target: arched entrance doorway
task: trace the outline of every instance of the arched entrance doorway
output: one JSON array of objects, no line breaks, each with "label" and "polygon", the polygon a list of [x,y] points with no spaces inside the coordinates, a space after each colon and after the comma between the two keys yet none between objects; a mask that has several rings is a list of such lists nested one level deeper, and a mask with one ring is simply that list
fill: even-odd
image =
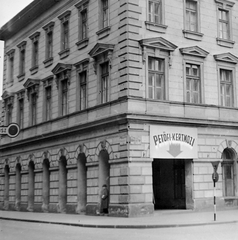
[{"label": "arched entrance doorway", "polygon": [[105,150],[101,150],[99,154],[99,188],[101,189],[104,183],[105,184],[108,186],[109,189],[110,181],[110,172],[109,159],[109,155],[107,151]]},{"label": "arched entrance doorway", "polygon": [[17,163],[16,168],[16,172],[15,187],[16,185],[15,194],[15,208],[18,212],[20,210],[21,196],[21,167],[20,163]]},{"label": "arched entrance doorway", "polygon": [[30,161],[28,167],[28,171],[29,169],[28,174],[28,205],[27,210],[29,211],[33,211],[34,203],[34,186],[35,182],[34,171],[34,162],[32,161]]},{"label": "arched entrance doorway", "polygon": [[67,195],[67,167],[66,169],[67,164],[67,160],[66,160],[65,156],[61,156],[59,162],[59,206],[58,211],[62,213],[66,213]]},{"label": "arched entrance doorway", "polygon": [[78,156],[77,163],[77,184],[78,188],[77,201],[77,207],[76,212],[78,213],[85,212],[86,210],[86,205],[87,199],[86,201],[87,196],[86,191],[87,193],[87,178],[86,173],[87,175],[86,161],[86,157],[84,153],[80,153]]},{"label": "arched entrance doorway", "polygon": [[235,151],[230,148],[225,148],[222,154],[222,164],[223,190],[223,196],[226,197],[234,197],[235,195],[235,181],[236,175],[235,166],[234,162],[236,161],[236,155]]},{"label": "arched entrance doorway", "polygon": [[44,159],[42,166],[43,168],[43,180],[42,193],[42,197],[43,201],[42,208],[43,212],[48,212],[49,206],[50,187],[50,177],[49,168],[50,166],[49,161],[48,159]]},{"label": "arched entrance doorway", "polygon": [[8,165],[6,165],[4,169],[4,177],[5,175],[4,180],[4,209],[7,210],[9,206],[9,172],[10,170]]}]

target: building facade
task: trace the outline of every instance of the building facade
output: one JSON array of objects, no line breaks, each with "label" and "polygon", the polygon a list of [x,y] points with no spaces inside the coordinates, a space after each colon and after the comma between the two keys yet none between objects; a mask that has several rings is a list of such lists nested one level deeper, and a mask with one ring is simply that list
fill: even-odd
[{"label": "building facade", "polygon": [[0,31],[0,39],[5,41],[5,51],[3,93],[3,126],[15,122],[22,129],[17,137],[2,136],[0,144],[0,209],[12,210],[96,214],[98,207],[100,191],[103,184],[109,185],[109,215],[128,217],[150,214],[157,209],[203,209],[213,206],[213,186],[212,173],[215,171],[211,162],[219,162],[217,170],[219,178],[216,184],[217,203],[218,207],[237,206],[238,192],[237,162],[238,140],[238,80],[238,21],[236,17],[238,13],[238,5],[236,1],[219,0],[142,0],[80,0],[63,1],[43,0],[40,7],[35,0],[15,17],[3,26]]}]

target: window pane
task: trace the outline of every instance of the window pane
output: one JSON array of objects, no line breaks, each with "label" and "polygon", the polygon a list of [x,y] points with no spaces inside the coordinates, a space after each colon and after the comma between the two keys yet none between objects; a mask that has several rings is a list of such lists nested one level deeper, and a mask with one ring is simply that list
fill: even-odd
[{"label": "window pane", "polygon": [[200,74],[200,69],[199,65],[187,64],[186,65],[186,101],[192,103],[200,103],[200,98],[201,92],[200,88],[201,86],[200,81],[201,83]]},{"label": "window pane", "polygon": [[197,17],[197,3],[195,1],[191,1],[187,0],[186,3],[186,29],[192,31],[197,31],[198,20]]},{"label": "window pane", "polygon": [[149,57],[148,66],[149,69],[152,70],[154,69],[153,65],[154,63],[153,58]]},{"label": "window pane", "polygon": [[164,60],[162,59],[157,58],[149,57],[148,62],[148,97],[150,98],[162,100],[164,99],[165,85],[164,66]]}]

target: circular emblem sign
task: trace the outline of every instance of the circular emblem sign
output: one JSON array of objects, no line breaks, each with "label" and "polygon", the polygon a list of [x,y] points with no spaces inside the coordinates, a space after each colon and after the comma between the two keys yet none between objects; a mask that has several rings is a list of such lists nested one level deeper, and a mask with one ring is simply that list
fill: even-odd
[{"label": "circular emblem sign", "polygon": [[18,124],[14,123],[12,123],[7,127],[7,131],[6,132],[8,136],[12,138],[16,137],[19,133],[20,132],[20,128],[19,128]]}]

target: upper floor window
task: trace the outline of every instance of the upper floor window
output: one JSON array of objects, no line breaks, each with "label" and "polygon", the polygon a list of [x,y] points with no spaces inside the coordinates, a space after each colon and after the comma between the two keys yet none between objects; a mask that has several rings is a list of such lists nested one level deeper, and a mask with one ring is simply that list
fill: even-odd
[{"label": "upper floor window", "polygon": [[19,81],[23,80],[24,79],[25,71],[25,63],[26,59],[25,61],[26,49],[26,41],[24,41],[18,45],[17,46],[19,49],[19,76],[18,74]]},{"label": "upper floor window", "polygon": [[214,55],[214,57],[217,62],[218,75],[218,79],[219,91],[218,90],[219,96],[219,105],[225,107],[235,107],[236,105],[236,99],[235,95],[236,93],[235,88],[236,84],[235,81],[236,65],[238,61],[238,57],[235,56],[230,53],[226,53],[222,54]]},{"label": "upper floor window", "polygon": [[103,62],[105,63],[100,64],[100,75],[101,73],[100,82],[100,86],[101,100],[100,98],[101,103],[105,103],[109,101],[109,63],[107,62]]},{"label": "upper floor window", "polygon": [[78,8],[79,14],[79,42],[76,43],[76,44],[78,47],[78,49],[82,49],[82,48],[87,46],[88,44],[88,4],[89,0],[85,0],[80,2],[76,5],[74,5]]},{"label": "upper floor window", "polygon": [[18,111],[17,117],[17,121],[20,128],[20,129],[24,128],[24,105],[25,91],[21,91],[17,94],[18,102],[18,108],[17,113]]},{"label": "upper floor window", "polygon": [[200,67],[199,65],[191,64],[187,63],[186,66],[186,102],[191,103],[200,103],[201,91],[201,80]]},{"label": "upper floor window", "polygon": [[45,59],[44,63],[46,67],[51,65],[53,62],[53,36],[54,22],[50,22],[50,23],[43,27],[43,28],[45,31]]},{"label": "upper floor window", "polygon": [[52,88],[53,76],[50,76],[45,79],[41,80],[43,81],[44,90],[43,97],[44,97],[43,102],[43,120],[46,121],[50,120],[51,119],[52,111]]},{"label": "upper floor window", "polygon": [[162,24],[162,0],[149,0],[148,3],[149,7],[148,5],[148,12],[149,22],[152,22],[158,24]]},{"label": "upper floor window", "polygon": [[219,14],[219,37],[225,39],[230,39],[229,22],[229,12],[225,10],[221,9],[218,10]]},{"label": "upper floor window", "polygon": [[12,84],[14,81],[14,61],[15,49],[13,49],[7,53],[8,59],[8,84]]},{"label": "upper floor window", "polygon": [[35,125],[37,122],[37,95],[35,92],[31,94],[30,97],[30,117],[31,125]]},{"label": "upper floor window", "polygon": [[95,63],[94,64],[94,68],[95,72],[98,76],[98,84],[99,92],[98,99],[100,103],[105,103],[109,101],[110,101],[110,88],[111,84],[110,77],[111,77],[110,72],[112,58],[113,48],[114,50],[114,45],[110,44],[103,44],[97,43],[94,47],[89,53],[90,56],[94,58]]},{"label": "upper floor window", "polygon": [[29,79],[22,85],[27,89],[27,93],[29,104],[29,126],[32,126],[37,124],[37,101],[39,92],[39,88],[40,80],[38,79]]},{"label": "upper floor window", "polygon": [[62,24],[62,50],[65,50],[69,48],[69,23],[70,22],[66,21]]},{"label": "upper floor window", "polygon": [[69,20],[71,12],[72,11],[66,11],[66,12],[62,14],[62,15],[58,17],[61,21],[61,52],[59,54],[61,58],[61,59],[67,57],[69,54],[69,35],[70,37],[69,31],[70,27],[69,22],[70,24]]},{"label": "upper floor window", "polygon": [[109,13],[108,0],[102,0],[102,6],[101,4],[102,10],[102,28],[108,27],[109,25]]},{"label": "upper floor window", "polygon": [[145,98],[157,100],[164,100],[168,99],[168,76],[169,60],[170,52],[175,50],[178,47],[161,37],[157,38],[143,39],[139,41],[142,48],[142,58],[144,63],[146,80],[145,87],[146,85],[145,94]]},{"label": "upper floor window", "polygon": [[77,90],[78,93],[76,97],[77,98],[76,109],[79,110],[83,110],[87,108],[87,78],[89,59],[84,59],[86,60],[80,61],[81,62],[75,64],[77,71],[78,75]]},{"label": "upper floor window", "polygon": [[222,69],[221,68],[219,72],[220,78],[220,96],[221,106],[230,107],[234,106],[233,105],[233,83],[232,74],[232,70]]},{"label": "upper floor window", "polygon": [[165,63],[164,59],[157,58],[153,57],[148,57],[148,96],[149,98],[154,99],[163,100],[165,97]]},{"label": "upper floor window", "polygon": [[225,0],[213,0],[216,2],[217,6],[217,16],[218,34],[217,41],[218,45],[220,45],[226,47],[233,47],[234,43],[232,34],[232,7],[236,3]]},{"label": "upper floor window", "polygon": [[80,84],[80,105],[79,103],[80,107],[80,110],[82,110],[86,109],[87,97],[87,71],[84,71],[79,74]]},{"label": "upper floor window", "polygon": [[147,21],[145,22],[146,26],[147,29],[150,30],[161,33],[165,33],[167,26],[164,25],[165,20],[163,19],[165,18],[164,15],[165,15],[164,10],[164,0],[147,0]]},{"label": "upper floor window", "polygon": [[38,69],[39,52],[39,38],[40,34],[41,33],[37,32],[31,36],[30,37],[31,41],[32,39],[32,68],[30,70],[32,74],[36,73]]},{"label": "upper floor window", "polygon": [[208,52],[199,47],[195,46],[192,47],[182,48],[181,47],[180,51],[183,55],[184,73],[184,90],[185,92],[184,101],[188,103],[196,104],[200,104],[204,102],[204,81],[203,77],[204,67],[204,59],[208,54]]},{"label": "upper floor window", "polygon": [[198,41],[201,41],[202,39],[203,34],[201,33],[200,20],[200,0],[184,0],[184,27],[183,34],[184,32],[184,37],[187,38]]},{"label": "upper floor window", "polygon": [[6,125],[10,125],[8,124],[12,123],[12,116],[13,110],[14,96],[9,96],[11,97],[8,97],[4,99],[5,113]]},{"label": "upper floor window", "polygon": [[45,93],[46,109],[46,121],[51,119],[51,113],[52,97],[52,88],[53,87],[49,86],[45,88]]},{"label": "upper floor window", "polygon": [[100,30],[97,33],[97,34],[100,40],[101,39],[109,35],[110,31],[110,24],[109,15],[110,17],[109,10],[109,5],[110,1],[106,0],[99,0],[99,26]]},{"label": "upper floor window", "polygon": [[186,0],[186,30],[194,31],[198,31],[198,16],[197,1],[190,0]]},{"label": "upper floor window", "polygon": [[68,100],[69,96],[69,92],[70,78],[72,65],[70,64],[68,64],[58,63],[54,69],[52,71],[55,76],[56,74],[56,81],[59,92],[58,96],[59,116],[63,116],[69,113]]}]

